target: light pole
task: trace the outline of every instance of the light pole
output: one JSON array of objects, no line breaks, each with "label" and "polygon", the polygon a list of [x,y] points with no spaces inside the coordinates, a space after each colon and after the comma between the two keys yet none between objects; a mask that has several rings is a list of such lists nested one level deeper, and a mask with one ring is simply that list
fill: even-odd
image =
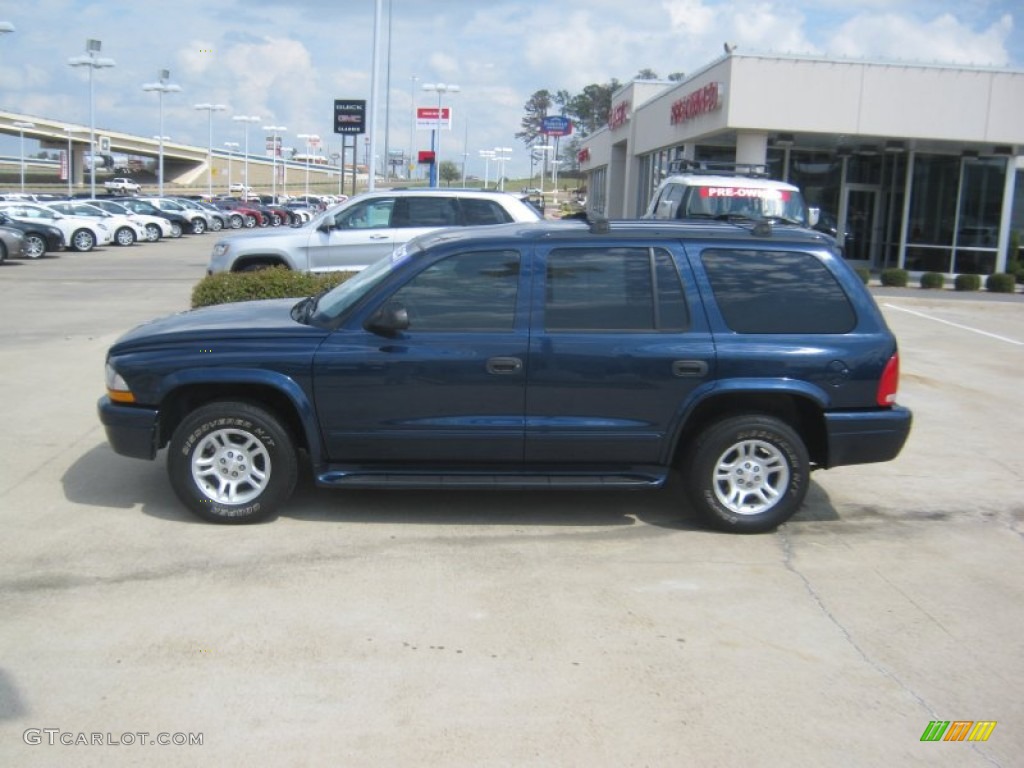
[{"label": "light pole", "polygon": [[169,82],[169,70],[165,69],[159,71],[159,82],[143,84],[142,89],[149,92],[156,91],[159,96],[159,134],[158,138],[159,142],[158,159],[158,196],[162,197],[164,188],[164,134],[163,97],[165,93],[181,92],[181,86]]},{"label": "light pole", "polygon": [[558,184],[558,168],[564,161],[557,159],[552,159],[551,163],[552,167],[552,174],[554,190],[554,198],[557,203],[558,200],[559,191]]},{"label": "light pole", "polygon": [[414,75],[410,77],[411,83],[411,90],[410,94],[411,100],[410,130],[409,151],[407,158],[406,169],[406,177],[411,180],[413,167],[413,160],[415,149],[415,132],[417,111],[416,109],[415,88],[416,84],[419,80],[418,76]]},{"label": "light pole", "polygon": [[277,204],[276,180],[277,182],[276,158],[278,154],[279,134],[287,131],[287,127],[283,126],[269,125],[271,126],[263,126],[263,131],[271,131],[271,139],[272,145],[271,149],[272,157],[272,192],[273,202]]},{"label": "light pole", "polygon": [[439,179],[442,115],[442,98],[444,93],[457,93],[461,90],[459,85],[440,83],[425,83],[422,87],[423,91],[436,92],[438,96],[438,109],[435,129],[432,136],[432,149],[434,153],[434,162],[432,166],[430,187],[439,187]]},{"label": "light pole", "polygon": [[212,197],[212,183],[213,167],[212,144],[212,118],[213,112],[227,110],[226,106],[222,104],[201,103],[193,106],[197,110],[208,110],[208,196]]},{"label": "light pole", "polygon": [[240,146],[238,142],[224,142],[224,146],[228,149],[228,185],[227,191],[230,196],[232,181],[232,158],[234,153]]},{"label": "light pole", "polygon": [[495,147],[493,151],[499,164],[499,189],[504,192],[505,172],[505,164],[512,154],[512,148],[506,147]]},{"label": "light pole", "polygon": [[[297,138],[306,140],[306,151],[305,194],[308,203],[309,191],[309,178],[310,166],[311,142],[315,141],[319,141],[320,137],[315,134],[309,134],[301,133],[296,135]],[[370,172],[373,172],[372,167]]]},{"label": "light pole", "polygon": [[23,121],[16,121],[11,124],[19,130],[20,142],[20,189],[21,193],[25,193],[25,162],[24,139],[24,130],[28,128],[32,128],[36,127],[35,123]]},{"label": "light pole", "polygon": [[86,54],[82,56],[71,57],[67,60],[69,65],[74,67],[89,66],[89,101],[90,123],[90,194],[93,199],[96,195],[95,176],[96,159],[95,154],[95,136],[94,81],[93,74],[96,69],[113,67],[117,64],[113,59],[98,57],[102,47],[102,41],[95,39],[86,39]]},{"label": "light pole", "polygon": [[244,150],[244,164],[243,199],[248,200],[249,190],[248,167],[249,150],[248,135],[249,124],[258,122],[262,119],[258,116],[244,115],[236,115],[231,118],[235,121],[245,123]]},{"label": "light pole", "polygon": [[485,191],[489,185],[489,166],[490,160],[495,158],[496,154],[494,150],[479,150],[479,156],[485,160],[485,174],[484,187]]},{"label": "light pole", "polygon": [[546,153],[553,150],[553,146],[549,145],[540,145],[533,147],[533,149],[540,152],[541,171],[540,186],[541,194],[544,194],[545,190],[545,185],[544,181],[545,177],[546,159]]},{"label": "light pole", "polygon": [[68,148],[67,151],[67,173],[68,195],[70,199],[73,195],[73,191],[72,187],[73,179],[73,155],[72,134],[78,130],[69,126],[65,126],[64,129],[67,135]]}]

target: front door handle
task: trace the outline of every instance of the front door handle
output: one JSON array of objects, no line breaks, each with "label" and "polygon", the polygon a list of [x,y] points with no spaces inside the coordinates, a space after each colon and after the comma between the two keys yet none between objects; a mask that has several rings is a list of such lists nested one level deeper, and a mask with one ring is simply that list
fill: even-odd
[{"label": "front door handle", "polygon": [[522,360],[514,357],[494,357],[487,360],[486,367],[488,373],[501,375],[514,374],[522,370]]},{"label": "front door handle", "polygon": [[703,377],[707,375],[709,368],[707,362],[700,360],[677,360],[672,362],[672,372],[675,377]]},{"label": "front door handle", "polygon": [[390,235],[380,234],[374,234],[376,235],[371,235],[369,239],[374,240],[385,240],[390,239]]}]

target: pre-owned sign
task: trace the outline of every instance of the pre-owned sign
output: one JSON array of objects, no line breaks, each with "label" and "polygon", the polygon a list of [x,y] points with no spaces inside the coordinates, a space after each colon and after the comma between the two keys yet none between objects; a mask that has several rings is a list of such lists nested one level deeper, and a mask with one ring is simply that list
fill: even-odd
[{"label": "pre-owned sign", "polygon": [[362,134],[366,132],[366,123],[365,119],[366,107],[366,100],[347,100],[335,99],[334,104],[334,133],[339,134]]}]

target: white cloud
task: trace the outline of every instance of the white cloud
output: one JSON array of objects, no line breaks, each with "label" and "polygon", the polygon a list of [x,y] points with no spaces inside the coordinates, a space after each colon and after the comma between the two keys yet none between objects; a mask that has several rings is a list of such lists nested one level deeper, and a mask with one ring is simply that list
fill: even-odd
[{"label": "white cloud", "polygon": [[858,58],[880,58],[929,62],[1005,66],[1010,59],[1007,49],[1007,41],[1013,28],[1013,18],[1006,14],[982,31],[976,31],[949,14],[943,14],[926,22],[909,16],[887,13],[857,15],[841,25],[828,42],[827,50],[828,54]]}]

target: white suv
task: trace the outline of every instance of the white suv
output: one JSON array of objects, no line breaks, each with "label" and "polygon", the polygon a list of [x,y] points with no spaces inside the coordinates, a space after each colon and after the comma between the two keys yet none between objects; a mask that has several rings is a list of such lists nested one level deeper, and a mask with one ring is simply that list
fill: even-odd
[{"label": "white suv", "polygon": [[542,218],[535,209],[511,194],[490,191],[435,189],[406,189],[363,193],[318,215],[301,227],[282,230],[266,230],[224,237],[215,244],[207,273],[254,270],[279,265],[298,271],[359,270],[392,253],[394,249],[421,234],[441,228],[538,221]]},{"label": "white suv", "polygon": [[112,242],[114,233],[111,227],[99,220],[76,216],[67,216],[44,206],[33,203],[11,202],[0,202],[0,208],[11,218],[16,220],[43,223],[55,226],[61,230],[66,244],[73,251],[90,251],[97,245],[107,245]]},{"label": "white suv", "polygon": [[808,209],[799,188],[786,182],[770,179],[764,166],[740,164],[684,161],[677,161],[670,165],[670,175],[661,183],[652,198],[643,218],[684,220],[709,219],[732,221],[765,221],[811,227],[817,222],[818,209]]}]

